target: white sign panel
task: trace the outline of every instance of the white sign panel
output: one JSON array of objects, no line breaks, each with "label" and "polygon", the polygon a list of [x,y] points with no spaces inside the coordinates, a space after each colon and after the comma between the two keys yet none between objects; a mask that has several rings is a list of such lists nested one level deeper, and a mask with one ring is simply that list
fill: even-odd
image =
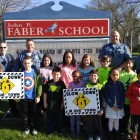
[{"label": "white sign panel", "polygon": [[65,110],[65,114],[66,116],[77,115],[95,115],[99,113],[100,109],[100,107],[99,92],[97,88],[76,88],[72,90],[70,89],[64,89],[63,92],[64,102]]},{"label": "white sign panel", "polygon": [[[109,42],[109,38],[100,38],[98,39],[61,39],[45,40],[34,40],[35,42],[35,50],[38,50],[40,53],[45,54],[49,54],[51,57],[53,61],[54,66],[56,66],[61,63],[62,63],[63,59],[63,56],[66,50],[68,50],[72,51],[75,57],[77,63],[78,61],[78,64],[81,60],[84,54],[90,54],[93,58],[93,62],[94,60],[95,67],[98,67],[100,64],[98,59],[99,51],[101,47]],[[7,40],[8,48],[8,53],[12,55],[16,58],[17,54],[21,53],[24,50],[26,50],[25,44],[26,46],[26,40]]]},{"label": "white sign panel", "polygon": [[24,73],[22,72],[0,72],[0,99],[23,99],[24,97]]}]

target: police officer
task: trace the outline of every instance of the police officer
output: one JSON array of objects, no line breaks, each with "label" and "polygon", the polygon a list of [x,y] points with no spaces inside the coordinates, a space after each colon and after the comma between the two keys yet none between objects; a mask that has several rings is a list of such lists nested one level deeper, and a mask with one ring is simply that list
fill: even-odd
[{"label": "police officer", "polygon": [[39,67],[40,69],[40,63],[42,59],[42,54],[39,52],[33,49],[35,49],[35,44],[33,40],[33,39],[30,38],[26,40],[26,46],[27,50],[21,52],[17,57],[15,61],[15,65],[14,66],[13,71],[17,72],[19,71],[23,71],[24,67],[23,66],[23,58],[26,56],[31,56],[33,61],[33,63],[32,68],[36,71]]},{"label": "police officer", "polygon": [[[6,43],[2,42],[0,44],[0,63],[1,71],[4,72],[12,72],[12,71],[14,64],[14,59],[12,55],[8,54],[7,53],[8,48]],[[9,99],[9,103],[11,110],[11,111],[16,118],[19,114],[18,111],[16,107],[16,103],[15,100],[11,99]]]},{"label": "police officer", "polygon": [[108,55],[112,59],[110,67],[117,67],[121,69],[123,65],[122,65],[125,58],[132,58],[132,57],[129,50],[128,46],[127,46],[124,44],[120,43],[120,35],[118,31],[113,31],[111,34],[111,43],[107,44],[103,46],[99,53],[99,56],[98,57],[100,61],[101,59],[104,55]]}]

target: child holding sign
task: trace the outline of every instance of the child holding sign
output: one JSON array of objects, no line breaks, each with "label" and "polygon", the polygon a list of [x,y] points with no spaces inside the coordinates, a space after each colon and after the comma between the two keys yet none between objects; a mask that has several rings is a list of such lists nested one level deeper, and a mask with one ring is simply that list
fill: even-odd
[{"label": "child holding sign", "polygon": [[21,101],[22,119],[24,130],[24,134],[29,134],[30,130],[32,134],[35,135],[37,134],[36,125],[37,116],[36,111],[36,104],[39,103],[41,94],[42,92],[42,83],[41,76],[36,74],[34,70],[31,67],[33,63],[32,58],[29,56],[25,56],[23,60],[23,65],[25,69],[23,72],[24,72],[24,83],[25,91],[24,89],[25,95],[25,99],[22,99]]},{"label": "child holding sign", "polygon": [[[87,124],[87,128],[88,140],[93,140],[93,137],[97,138],[95,139],[97,140],[101,140],[102,136],[103,136],[102,131],[101,116],[103,113],[103,103],[102,96],[99,92],[100,102],[100,110],[99,114],[95,115],[92,115],[86,116]],[[86,84],[87,89],[88,88],[95,87],[100,91],[102,87],[102,85],[98,83],[98,71],[96,70],[91,70],[90,73],[90,77],[89,75],[90,82]]]},{"label": "child holding sign", "polygon": [[[70,116],[70,120],[71,132],[72,137],[75,137],[75,134],[77,138],[80,136],[80,116],[78,115],[76,116]],[[73,82],[70,82],[68,88],[72,90],[72,89],[77,88],[83,88],[84,87],[84,83],[80,81],[81,77],[81,75],[80,71],[76,70],[75,71],[74,70],[72,74],[73,80]],[[76,124],[76,135],[75,133],[75,123]]]}]

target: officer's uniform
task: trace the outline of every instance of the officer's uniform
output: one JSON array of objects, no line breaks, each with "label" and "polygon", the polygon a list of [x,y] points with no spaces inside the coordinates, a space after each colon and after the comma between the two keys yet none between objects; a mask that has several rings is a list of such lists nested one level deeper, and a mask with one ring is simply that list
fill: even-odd
[{"label": "officer's uniform", "polygon": [[0,57],[0,63],[2,66],[2,71],[5,72],[12,72],[12,71],[14,64],[14,57],[13,59],[12,55],[8,54],[6,54],[4,58],[1,54]]},{"label": "officer's uniform", "polygon": [[132,58],[131,54],[129,50],[128,46],[124,45],[126,44],[119,43],[115,45],[111,45],[113,44],[111,43],[104,45],[100,51],[98,58],[102,58],[104,55],[108,55],[112,59],[110,67],[119,67],[121,64],[122,66],[122,64],[124,60],[124,58]]},{"label": "officer's uniform", "polygon": [[[24,50],[24,51],[20,53],[17,57],[15,61],[15,65],[14,66],[13,71],[18,72],[19,71],[23,71],[24,69],[23,65],[23,61],[24,57],[28,55],[28,54],[27,50]],[[40,63],[42,60],[42,54],[39,52],[34,50],[32,53],[32,55],[31,55],[33,63],[32,68],[35,70],[37,70],[37,68],[40,68]]]}]

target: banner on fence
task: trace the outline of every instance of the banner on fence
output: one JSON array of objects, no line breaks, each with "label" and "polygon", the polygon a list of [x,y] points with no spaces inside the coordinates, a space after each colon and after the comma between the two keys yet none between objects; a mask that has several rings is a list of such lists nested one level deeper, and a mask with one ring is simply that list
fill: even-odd
[{"label": "banner on fence", "polygon": [[100,107],[99,92],[97,88],[76,88],[72,90],[70,89],[64,89],[63,92],[64,101],[65,113],[66,116],[77,115],[94,115],[98,114],[99,110],[100,112]]},{"label": "banner on fence", "polygon": [[24,73],[22,72],[0,72],[0,99],[23,99],[24,97]]}]

